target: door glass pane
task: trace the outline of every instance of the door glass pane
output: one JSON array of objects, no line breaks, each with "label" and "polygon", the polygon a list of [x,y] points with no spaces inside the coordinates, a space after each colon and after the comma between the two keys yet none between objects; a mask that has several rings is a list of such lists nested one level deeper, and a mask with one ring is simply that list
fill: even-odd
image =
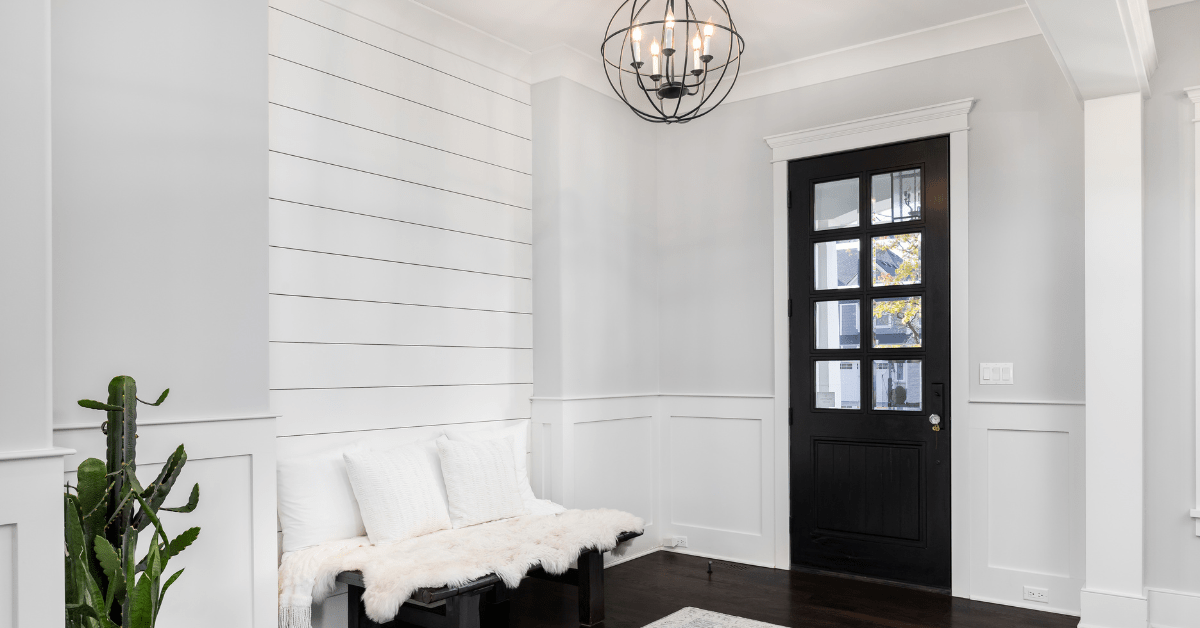
[{"label": "door glass pane", "polygon": [[814,185],[814,230],[818,231],[859,226],[859,178],[844,180],[821,183]]},{"label": "door glass pane", "polygon": [[822,301],[815,304],[814,320],[815,336],[815,349],[856,349],[860,347],[859,300],[842,300],[840,301]]},{"label": "door glass pane", "polygon": [[912,169],[903,171],[873,175],[871,181],[871,222],[876,225],[915,220],[921,218],[921,169]]},{"label": "door glass pane", "polygon": [[879,410],[921,411],[922,367],[922,360],[874,360],[873,373],[873,398],[872,409]]},{"label": "door glass pane", "polygon": [[872,317],[873,347],[880,348],[920,347],[922,339],[922,314],[921,309],[922,299],[918,296],[874,299],[872,303]]},{"label": "door glass pane", "polygon": [[817,290],[830,289],[853,288],[859,287],[860,261],[860,240],[854,239],[818,243],[814,245],[814,285]]},{"label": "door glass pane", "polygon": [[921,233],[909,233],[876,237],[872,239],[872,250],[873,286],[907,285],[920,283],[922,271],[921,250]]},{"label": "door glass pane", "polygon": [[833,361],[815,361],[815,408],[860,409],[860,364],[858,360],[835,360]]}]

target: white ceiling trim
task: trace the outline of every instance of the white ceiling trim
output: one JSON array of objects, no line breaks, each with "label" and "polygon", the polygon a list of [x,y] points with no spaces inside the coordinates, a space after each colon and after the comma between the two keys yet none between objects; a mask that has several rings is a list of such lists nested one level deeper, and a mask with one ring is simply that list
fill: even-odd
[{"label": "white ceiling trim", "polygon": [[785,161],[846,150],[859,147],[858,140],[852,137],[864,133],[873,133],[873,143],[884,144],[905,139],[942,135],[969,129],[968,115],[975,102],[974,97],[845,122],[764,137],[765,141],[772,150],[772,162]]},{"label": "white ceiling trim", "polygon": [[[891,37],[742,74],[726,102],[739,101],[853,76],[1038,35],[1041,31],[1029,10],[1024,4],[1009,9]],[[615,94],[605,78],[598,55],[590,55],[569,46],[561,45],[533,53],[531,82],[535,83],[561,76],[565,77],[615,99]]]},{"label": "white ceiling trim", "polygon": [[531,85],[558,77],[564,77],[596,91],[615,100],[619,100],[609,83],[598,55],[590,55],[566,44],[560,44],[533,53],[531,63]]},{"label": "white ceiling trim", "polygon": [[1026,5],[1020,5],[1009,9],[916,31],[810,57],[744,74],[740,78],[726,102],[742,100],[921,61],[1038,35],[1041,31]]}]

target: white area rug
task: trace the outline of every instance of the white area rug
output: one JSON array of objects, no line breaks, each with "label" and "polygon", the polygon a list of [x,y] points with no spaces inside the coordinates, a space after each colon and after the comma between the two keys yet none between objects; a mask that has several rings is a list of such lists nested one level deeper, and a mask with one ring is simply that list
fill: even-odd
[{"label": "white area rug", "polygon": [[649,624],[644,628],[783,628],[779,626],[695,608],[688,607],[680,610],[664,618]]}]

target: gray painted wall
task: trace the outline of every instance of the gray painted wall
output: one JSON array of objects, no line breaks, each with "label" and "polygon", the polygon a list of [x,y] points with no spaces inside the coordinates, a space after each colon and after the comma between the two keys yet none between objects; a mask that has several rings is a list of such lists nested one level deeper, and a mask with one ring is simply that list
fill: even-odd
[{"label": "gray painted wall", "polygon": [[233,0],[163,3],[126,0],[101,4],[69,0],[53,3],[53,67],[54,423],[100,421],[99,413],[76,407],[77,398],[103,396],[111,376],[131,374],[146,391],[172,388],[171,400],[153,412],[154,418],[197,418],[267,414],[267,224],[266,5]]},{"label": "gray painted wall", "polygon": [[1146,209],[1144,218],[1145,314],[1145,526],[1146,586],[1200,593],[1200,541],[1187,511],[1195,507],[1195,416],[1194,321],[1195,274],[1193,265],[1195,193],[1193,106],[1183,90],[1200,84],[1200,3],[1191,2],[1152,12],[1151,17],[1161,65],[1151,81],[1152,97],[1145,105],[1145,153]]},{"label": "gray painted wall", "polygon": [[771,301],[772,262],[770,153],[763,136],[970,97],[979,99],[970,119],[970,312],[971,362],[1014,362],[1016,385],[981,389],[973,382],[971,399],[1083,401],[1082,113],[1041,37],[1026,39],[728,105],[693,124],[660,129],[660,177],[676,184],[660,192],[663,391],[768,394],[772,392]]}]

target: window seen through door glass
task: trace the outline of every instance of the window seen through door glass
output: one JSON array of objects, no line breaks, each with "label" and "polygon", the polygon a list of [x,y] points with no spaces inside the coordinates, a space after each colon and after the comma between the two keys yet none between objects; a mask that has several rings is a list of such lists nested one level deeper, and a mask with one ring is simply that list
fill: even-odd
[{"label": "window seen through door glass", "polygon": [[911,169],[897,172],[873,175],[871,179],[871,221],[874,225],[917,220],[921,218],[921,169]]},{"label": "window seen through door glass", "polygon": [[873,398],[872,409],[877,410],[921,411],[922,367],[922,360],[874,360],[872,372],[873,387]]},{"label": "window seen through door glass", "polygon": [[859,225],[859,178],[841,180],[815,184],[813,196],[814,202],[814,230],[818,231],[838,228],[855,227]]},{"label": "window seen through door glass", "polygon": [[873,286],[907,285],[920,283],[922,271],[921,252],[921,233],[907,233],[872,238],[872,264]]},{"label": "window seen through door glass", "polygon": [[815,348],[820,349],[856,349],[860,347],[859,300],[842,300],[840,301],[822,301],[815,304],[814,320],[815,336]]},{"label": "window seen through door glass", "polygon": [[872,300],[872,328],[874,348],[897,348],[920,347],[922,338],[922,314],[921,310],[922,298],[918,296],[882,298]]},{"label": "window seen through door glass", "polygon": [[858,360],[815,361],[815,408],[860,409],[860,364]]},{"label": "window seen through door glass", "polygon": [[814,247],[814,287],[819,290],[830,289],[857,288],[860,284],[860,240],[854,239],[816,243]]}]

